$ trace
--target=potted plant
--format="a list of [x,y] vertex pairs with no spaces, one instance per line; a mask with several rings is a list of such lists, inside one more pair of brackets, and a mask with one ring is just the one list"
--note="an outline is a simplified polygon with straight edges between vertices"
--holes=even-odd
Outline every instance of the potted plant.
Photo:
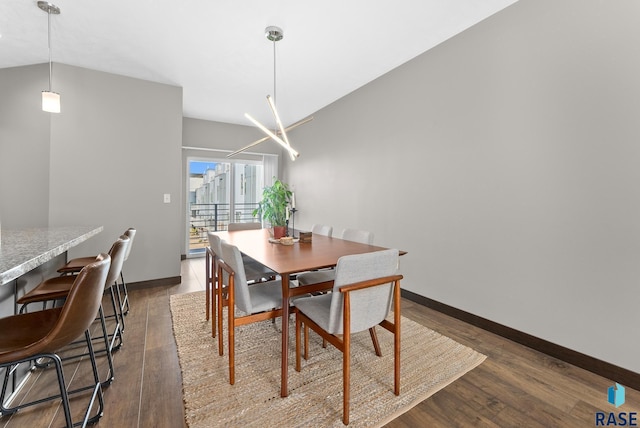
[[274,238],[278,239],[284,236],[286,227],[287,217],[287,212],[292,193],[289,189],[287,184],[277,179],[276,179],[273,185],[265,187],[262,194],[262,199],[258,208],[253,211],[253,216],[261,215],[263,219],[267,221],[274,229]]

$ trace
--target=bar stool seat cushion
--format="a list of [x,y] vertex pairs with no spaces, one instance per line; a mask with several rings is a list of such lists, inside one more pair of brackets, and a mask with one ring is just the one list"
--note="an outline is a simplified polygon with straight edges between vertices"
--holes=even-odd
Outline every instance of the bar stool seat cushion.
[[75,279],[75,276],[62,276],[48,279],[24,295],[17,299],[17,303],[21,305],[37,302],[41,302],[45,300],[54,300],[66,298]]
[[87,265],[95,261],[95,255],[90,257],[85,257],[75,258],[71,260],[66,264],[57,271],[63,273],[73,273],[78,272]]
[[[0,340],[0,363],[4,363],[23,359],[33,355],[32,348],[40,343],[51,331],[59,319],[62,308],[55,308],[35,312],[17,315],[0,319],[0,330],[2,333]],[[57,344],[52,343],[44,347],[38,346],[37,353],[48,352],[52,353],[57,350]]]

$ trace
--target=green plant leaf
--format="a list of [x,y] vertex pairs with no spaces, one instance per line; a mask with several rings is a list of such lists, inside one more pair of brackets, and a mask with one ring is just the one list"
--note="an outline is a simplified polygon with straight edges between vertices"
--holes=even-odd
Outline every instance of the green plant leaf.
[[286,226],[286,210],[290,203],[292,193],[289,189],[288,184],[282,182],[274,177],[275,180],[272,186],[267,186],[263,189],[262,200],[259,205],[259,208],[253,211],[253,216],[261,215],[263,219],[270,223],[273,226]]

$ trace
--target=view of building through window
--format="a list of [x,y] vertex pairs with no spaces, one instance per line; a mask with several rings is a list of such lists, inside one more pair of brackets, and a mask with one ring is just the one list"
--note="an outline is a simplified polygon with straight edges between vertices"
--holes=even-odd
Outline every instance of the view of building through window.
[[241,223],[246,222],[259,222],[260,219],[252,215],[253,210],[258,207],[263,187],[263,166],[261,162],[238,161],[194,160],[189,160],[188,181],[189,185],[188,208],[187,218],[189,222],[189,253],[203,252],[207,244],[207,231],[227,230],[227,225],[231,222]]

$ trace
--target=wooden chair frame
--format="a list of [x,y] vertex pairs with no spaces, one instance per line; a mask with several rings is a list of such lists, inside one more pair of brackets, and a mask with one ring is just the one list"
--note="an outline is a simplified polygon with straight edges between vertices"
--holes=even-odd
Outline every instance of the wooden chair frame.
[[[205,250],[205,292],[206,318],[207,322],[211,317],[211,334],[214,339],[217,335],[216,330],[216,319],[218,315],[216,299],[217,299],[217,288],[222,286],[222,296],[223,306],[227,306],[228,303],[228,299],[225,292],[226,288],[219,279],[217,264],[220,259],[221,259],[210,246],[207,246]],[[262,282],[262,279],[252,279],[253,283],[258,283]],[[219,330],[217,334],[222,334]]]
[[216,294],[215,289],[217,286],[217,267],[216,269],[217,261],[217,256],[210,246],[205,247],[205,283],[206,305],[206,320],[208,321],[211,315],[213,317],[212,324],[212,337],[216,338],[216,334],[214,326],[216,325],[215,318],[215,296]]
[[[216,287],[218,316],[217,315],[218,329],[218,343],[219,355],[223,356],[223,325],[222,316],[223,306],[226,306],[228,310],[228,333],[229,355],[229,378],[232,385],[235,383],[235,327],[275,318],[282,316],[282,308],[269,311],[265,311],[240,317],[235,317],[235,295],[234,291],[235,277],[235,273],[232,268],[221,259],[217,259],[218,267],[218,286]],[[223,299],[222,286],[223,271],[227,273],[228,277],[227,295],[227,299]]]
[[[209,247],[206,247],[206,308],[207,314],[206,319],[211,318],[211,336],[214,338],[222,336],[222,320],[221,313],[222,307],[228,306],[228,294],[221,278],[222,278],[219,267],[219,263],[223,260]],[[222,338],[219,341],[219,352],[222,352],[221,343]],[[220,321],[218,324],[218,318]],[[230,270],[231,268],[227,265]]]
[[[400,389],[401,308],[400,283],[403,275],[394,275],[386,277],[373,279],[346,285],[340,288],[340,292],[344,294],[343,299],[343,331],[342,338],[338,335],[328,333],[299,310],[296,313],[296,371],[301,371],[301,360],[300,347],[302,326],[304,326],[304,358],[308,360],[308,329],[310,328],[321,336],[325,340],[330,343],[343,353],[343,423],[348,426],[349,420],[350,388],[350,367],[351,357],[350,353],[351,339],[350,327],[351,323],[351,292],[381,285],[393,282],[394,316],[394,321],[383,320],[379,325],[394,334],[394,395],[400,395]],[[376,351],[376,355],[381,355],[374,329],[369,329]]]

